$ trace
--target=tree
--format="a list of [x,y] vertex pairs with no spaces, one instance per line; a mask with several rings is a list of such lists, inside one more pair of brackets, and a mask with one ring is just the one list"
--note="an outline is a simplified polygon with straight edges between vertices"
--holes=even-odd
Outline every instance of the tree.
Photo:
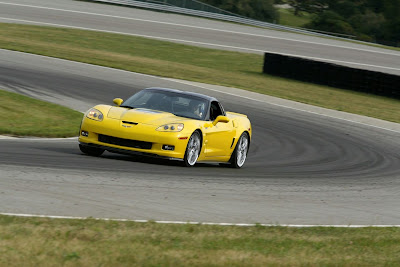
[[396,46],[400,45],[400,0],[384,0],[384,15],[386,19],[386,21],[383,28],[383,34],[382,39],[390,45],[396,45]]
[[313,12],[313,8],[309,7],[315,4],[310,0],[304,1],[292,1],[299,2],[304,5],[310,5],[301,7],[302,9],[315,14],[313,20],[306,27],[318,30],[354,35],[360,40],[373,41],[380,43],[392,45],[400,45],[400,0],[359,0],[355,1],[349,0],[318,0],[323,2],[323,8]]
[[315,13],[319,13],[323,11],[327,6],[326,0],[287,0],[288,4],[292,6],[294,10],[294,15],[299,16],[301,15],[301,12]]
[[206,3],[227,11],[247,17],[259,20],[273,22],[278,21],[279,17],[279,14],[273,5],[275,0],[223,0],[225,1],[217,0],[202,0]]
[[276,9],[273,5],[273,0],[252,0],[250,3],[251,8],[254,10],[254,17],[255,19],[264,20],[268,20],[274,22],[278,21],[279,19],[279,14]]
[[355,32],[352,26],[347,22],[346,22],[344,18],[335,12],[333,11],[326,11],[314,19],[311,23],[307,24],[306,27],[311,27],[309,28],[317,29],[322,31],[334,33],[338,33],[350,35],[355,35]]

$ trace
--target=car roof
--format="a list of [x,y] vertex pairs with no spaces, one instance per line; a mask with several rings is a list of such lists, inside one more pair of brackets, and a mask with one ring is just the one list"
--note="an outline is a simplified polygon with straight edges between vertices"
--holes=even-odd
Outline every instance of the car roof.
[[192,92],[178,90],[176,89],[165,88],[155,87],[150,87],[152,88],[147,88],[143,90],[155,90],[169,92],[173,92],[185,95],[194,96],[201,98],[202,98],[211,102],[212,101],[217,101],[219,102],[216,98],[201,94]]

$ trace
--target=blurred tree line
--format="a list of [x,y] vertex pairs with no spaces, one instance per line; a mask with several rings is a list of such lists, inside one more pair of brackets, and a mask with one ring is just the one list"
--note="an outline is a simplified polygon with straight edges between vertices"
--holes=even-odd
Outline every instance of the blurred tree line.
[[201,0],[206,3],[237,14],[259,20],[276,23],[279,23],[279,14],[273,4],[288,4],[293,7],[294,15],[301,16],[303,11],[313,15],[312,21],[303,27],[322,31],[345,34],[355,36],[358,40],[370,41],[393,46],[400,46],[400,0]]
[[202,0],[200,1],[214,6],[227,11],[247,17],[259,20],[275,23],[279,23],[279,14],[277,10],[274,6],[274,0]]
[[358,39],[366,41],[373,41],[379,43],[396,46],[400,46],[400,0],[289,0],[286,2],[294,7],[294,13],[300,15],[304,11],[315,15],[309,24],[304,27],[325,31],[354,35]]

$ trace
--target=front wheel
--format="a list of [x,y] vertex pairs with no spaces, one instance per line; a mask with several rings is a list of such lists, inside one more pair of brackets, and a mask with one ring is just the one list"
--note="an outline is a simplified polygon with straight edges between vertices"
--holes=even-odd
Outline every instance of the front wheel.
[[232,167],[237,168],[241,168],[244,164],[247,157],[247,155],[249,147],[249,137],[247,133],[242,133],[242,134],[239,139],[236,146],[231,158],[230,162]]
[[194,166],[199,156],[201,148],[201,142],[200,133],[196,131],[191,136],[188,142],[184,158],[184,165],[188,167]]
[[79,147],[82,153],[92,156],[99,156],[106,150],[102,149],[93,147],[90,147],[79,144]]

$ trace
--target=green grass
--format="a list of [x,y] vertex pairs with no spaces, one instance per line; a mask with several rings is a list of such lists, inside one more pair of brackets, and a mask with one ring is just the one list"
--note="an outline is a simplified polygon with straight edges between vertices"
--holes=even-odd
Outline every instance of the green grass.
[[171,225],[151,223],[117,222],[112,221],[51,219],[41,218],[20,218],[0,215],[0,266],[190,266],[356,266],[398,266],[400,262],[400,228],[362,228],[358,229],[342,228],[325,228],[319,227],[305,228],[267,227],[258,226],[250,227],[191,225]]
[[311,14],[304,12],[303,12],[302,16],[295,16],[292,9],[279,8],[278,10],[280,17],[279,24],[280,24],[293,27],[304,27],[304,25],[310,22],[311,22]]
[[33,99],[25,96],[0,90],[0,134],[7,134],[15,136],[30,136],[53,137],[62,137],[77,136],[78,134],[80,122],[82,119],[82,114],[79,112],[71,110],[68,108],[42,101]]

